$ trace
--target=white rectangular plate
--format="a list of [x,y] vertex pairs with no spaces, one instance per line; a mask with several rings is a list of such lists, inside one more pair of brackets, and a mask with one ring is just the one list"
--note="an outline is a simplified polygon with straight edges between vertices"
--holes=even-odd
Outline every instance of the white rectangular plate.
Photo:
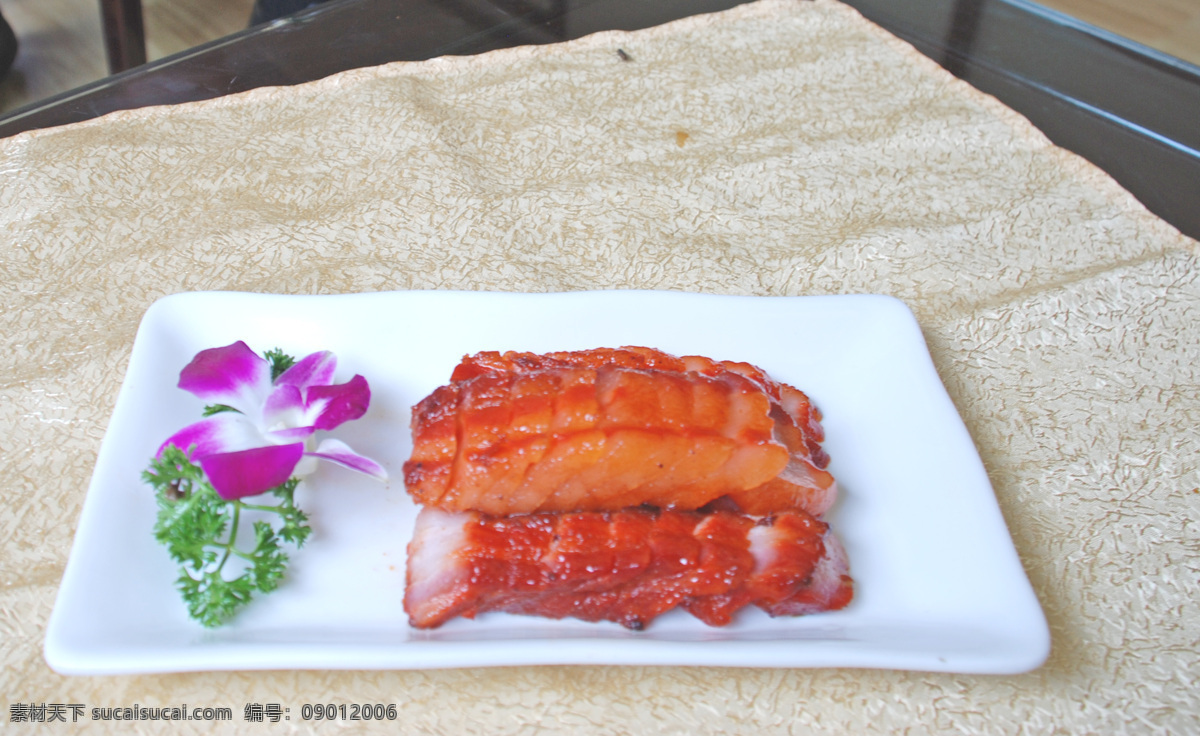
[[[780,667],[865,667],[1010,674],[1038,667],[1049,653],[1049,628],[1017,556],[973,442],[938,378],[914,317],[903,303],[883,296],[764,298],[615,291],[556,294],[408,292],[323,296],[192,293],[166,297],[150,307],[137,334],[126,377],[101,450],[45,641],[45,659],[58,672],[80,674],[288,668],[421,668],[542,664],[633,664]],[[666,614],[640,633],[610,625],[491,614],[428,631],[412,630],[402,608],[406,548],[416,511],[403,489],[402,464],[410,453],[409,408],[448,378],[461,355],[486,350],[548,351],[624,345],[652,346],[669,352],[749,362],[808,393],[825,415],[826,445],[843,494],[828,518],[847,549],[857,596],[845,611],[778,620],[748,609],[726,628],[709,628],[682,612]],[[338,428],[337,437],[386,466],[392,480],[384,484],[328,464],[303,484],[297,498],[310,515],[314,534],[298,553],[280,590],[256,600],[225,627],[208,631],[190,620],[173,585],[178,570],[151,536],[156,510],[152,492],[138,477],[163,439],[200,416],[201,402],[175,386],[180,370],[199,350],[243,340],[260,352],[277,347],[298,357],[327,348],[339,356],[339,382],[361,373],[372,385],[372,404],[365,418]]]

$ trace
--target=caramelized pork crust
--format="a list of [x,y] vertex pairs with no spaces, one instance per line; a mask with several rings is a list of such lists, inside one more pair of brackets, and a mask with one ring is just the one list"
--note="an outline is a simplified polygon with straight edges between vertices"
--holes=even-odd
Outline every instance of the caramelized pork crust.
[[788,511],[762,519],[721,511],[705,513],[633,509],[617,512],[546,513],[496,518],[472,512],[450,513],[429,508],[421,510],[410,547],[405,607],[414,628],[434,628],[457,616],[472,618],[481,612],[494,611],[590,621],[613,621],[631,629],[642,629],[662,613],[680,606],[710,625],[726,625],[740,609],[752,604],[776,616],[842,609],[854,594],[844,555],[826,524],[801,511]]
[[833,504],[837,490],[820,443],[824,439],[819,413],[801,391],[776,381],[754,366],[693,356],[680,358],[649,348],[618,348],[541,354],[485,352],[463,358],[447,386],[440,387],[414,407],[412,421],[414,452],[403,468],[408,491],[418,503],[450,511],[477,511],[493,515],[559,511],[615,510],[645,504],[669,509],[694,510],[720,498],[743,512],[762,515],[785,509],[802,509],[819,516]]

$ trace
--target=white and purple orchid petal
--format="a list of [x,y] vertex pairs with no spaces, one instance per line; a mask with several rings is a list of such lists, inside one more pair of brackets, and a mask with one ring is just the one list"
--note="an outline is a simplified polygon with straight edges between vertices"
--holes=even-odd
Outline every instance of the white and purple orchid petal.
[[222,498],[230,500],[256,495],[269,490],[287,481],[303,455],[304,444],[297,444],[259,447],[238,452],[212,454],[199,460],[200,465],[213,487]]
[[191,459],[195,460],[219,453],[237,452],[271,443],[259,431],[257,427],[242,414],[230,412],[222,412],[183,428],[167,439],[157,451],[156,456],[160,456],[166,447],[173,445],[185,451]]
[[305,453],[310,457],[315,457],[331,461],[348,468],[353,469],[381,480],[387,480],[387,474],[383,467],[373,460],[357,453],[344,443],[331,437],[323,440],[313,452]]
[[271,380],[271,364],[240,341],[227,346],[201,351],[180,373],[179,386],[207,402],[233,407],[236,412],[220,412],[175,433],[159,447],[159,457],[167,446],[178,446],[201,468],[220,497],[230,500],[263,493],[287,481],[291,476],[309,471],[320,458],[384,480],[388,475],[378,463],[357,453],[339,440],[326,439],[311,453],[304,452],[316,430],[328,430],[364,415],[370,403],[370,387],[360,374],[345,383],[331,386],[337,363],[334,353],[324,351],[310,354],[282,374],[276,382]]
[[337,362],[335,354],[329,351],[322,351],[308,355],[283,373],[276,381],[276,385],[293,385],[303,389],[315,385],[327,385],[331,383],[336,369]]
[[284,427],[311,426],[313,422],[313,417],[306,405],[302,390],[298,387],[293,385],[282,385],[276,387],[269,395],[262,407],[263,426],[269,429]]
[[319,460],[316,456],[304,455],[293,471],[293,477],[304,477],[309,475],[317,470],[319,464]]
[[330,386],[313,386],[307,389],[308,416],[312,416],[312,425],[321,430],[329,430],[335,428],[345,422],[360,418],[365,414],[370,402],[370,390],[366,379],[358,374],[346,383]]
[[316,428],[311,426],[303,427],[287,427],[267,432],[267,436],[272,444],[287,444],[297,442],[302,442],[315,433]]
[[203,350],[181,371],[178,386],[207,402],[228,405],[250,416],[256,416],[272,387],[270,364],[253,351],[241,340],[227,346]]

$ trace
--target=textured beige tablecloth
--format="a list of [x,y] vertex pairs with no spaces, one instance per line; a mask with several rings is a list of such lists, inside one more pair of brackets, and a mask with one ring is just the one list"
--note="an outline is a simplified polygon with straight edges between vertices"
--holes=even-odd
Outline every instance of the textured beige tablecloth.
[[[100,120],[0,141],[0,330],[4,342],[0,386],[0,649],[3,720],[13,704],[229,706],[247,734],[304,731],[295,715],[302,702],[397,702],[404,730],[439,734],[598,733],[1200,733],[1198,589],[1200,287],[1197,245],[1151,215],[1100,171],[1051,145],[1028,123],[834,2],[768,1],[633,34],[604,34],[565,44],[355,71],[301,87],[260,90],[211,102],[115,114]],[[42,639],[95,459],[143,310],[162,295],[195,289],[328,293],[404,289],[573,290],[639,288],[761,295],[885,292],[907,301],[921,322],[935,362],[983,457],[1017,547],[1052,627],[1053,651],[1045,667],[1023,676],[995,677],[884,671],[560,667],[401,672],[220,673],[135,677],[60,678],[42,660]],[[287,724],[242,724],[247,702],[282,703],[294,716]],[[201,724],[142,724],[139,733],[201,733]],[[80,722],[55,732],[100,731],[106,724]],[[5,723],[12,733],[34,732],[30,724]]]

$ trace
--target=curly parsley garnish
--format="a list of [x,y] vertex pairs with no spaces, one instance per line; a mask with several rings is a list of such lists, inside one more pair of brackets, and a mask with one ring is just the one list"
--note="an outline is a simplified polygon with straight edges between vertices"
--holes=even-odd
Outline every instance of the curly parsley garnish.
[[269,362],[271,369],[271,379],[273,383],[276,380],[296,363],[296,359],[277,348],[264,352],[263,357]]
[[[190,461],[182,449],[170,445],[142,475],[144,481],[155,488],[158,507],[154,536],[181,566],[181,573],[176,582],[192,618],[209,628],[223,624],[257,592],[268,593],[277,587],[285,572],[289,558],[282,548],[285,543],[300,548],[311,532],[305,513],[294,504],[294,492],[300,480],[293,478],[259,497],[274,496],[277,503],[249,503],[244,500],[223,500],[206,479],[201,468]],[[263,517],[252,522],[253,539],[239,541],[239,527],[252,515]]]

